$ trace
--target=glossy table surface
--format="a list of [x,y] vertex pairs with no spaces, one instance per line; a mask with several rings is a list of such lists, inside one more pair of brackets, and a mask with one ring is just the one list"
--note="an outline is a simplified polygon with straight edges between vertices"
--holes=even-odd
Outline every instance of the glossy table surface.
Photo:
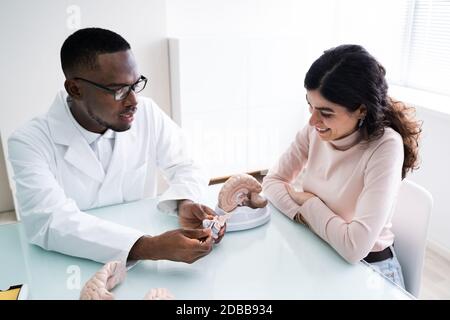
[[[408,293],[386,279],[364,263],[350,265],[327,244],[305,227],[291,221],[270,205],[271,217],[269,222],[257,228],[227,233],[220,244],[216,245],[209,255],[192,264],[168,261],[142,261],[128,271],[126,280],[112,291],[118,299],[142,299],[151,288],[167,288],[178,299],[382,299],[412,299]],[[82,286],[102,265],[96,262],[47,251],[28,243],[24,232],[23,225],[19,223],[0,226],[0,289],[5,289],[12,285],[26,283],[29,288],[29,299],[78,299]],[[145,231],[149,234],[155,235],[178,227],[177,217],[157,211],[155,199],[145,199],[140,201],[90,210],[91,214]],[[217,194],[221,185],[209,187],[204,203],[214,208],[216,204]]]

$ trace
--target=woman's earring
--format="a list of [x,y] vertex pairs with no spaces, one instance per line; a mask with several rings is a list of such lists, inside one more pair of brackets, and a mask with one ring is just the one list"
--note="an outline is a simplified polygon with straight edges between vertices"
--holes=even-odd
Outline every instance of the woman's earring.
[[359,120],[358,127],[361,128],[364,122],[364,118],[362,118]]

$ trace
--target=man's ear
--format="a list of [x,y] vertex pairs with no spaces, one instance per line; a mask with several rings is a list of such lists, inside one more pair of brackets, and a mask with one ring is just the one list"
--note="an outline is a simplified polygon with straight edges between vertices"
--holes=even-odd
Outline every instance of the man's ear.
[[75,80],[65,80],[64,85],[66,91],[71,98],[74,99],[78,100],[81,99],[82,95],[79,87]]

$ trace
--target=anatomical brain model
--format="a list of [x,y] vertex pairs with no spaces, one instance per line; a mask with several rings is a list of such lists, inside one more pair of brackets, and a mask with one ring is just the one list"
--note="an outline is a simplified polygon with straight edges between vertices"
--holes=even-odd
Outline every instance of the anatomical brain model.
[[126,270],[124,266],[118,261],[114,261],[106,264],[86,283],[81,292],[80,297],[81,300],[114,300],[114,295],[110,292],[118,283],[122,282],[126,275]]
[[218,198],[218,210],[216,210],[217,215],[213,220],[203,219],[203,227],[207,228],[211,228],[213,238],[217,238],[220,230],[236,211],[235,210],[237,207],[246,206],[254,209],[263,208],[267,205],[267,200],[259,194],[262,190],[260,183],[253,177],[247,174],[238,174],[230,177],[221,188]]
[[267,200],[258,194],[263,190],[260,184],[253,176],[246,174],[239,174],[231,177],[226,181],[219,193],[219,201],[218,206],[227,213],[239,206],[248,206],[252,208],[264,208],[267,204]]
[[[80,294],[80,300],[113,300],[115,299],[114,295],[110,292],[116,285],[123,281],[126,275],[126,269],[120,261],[113,261],[106,264],[97,272],[94,275],[84,286]],[[155,289],[151,289],[144,298],[144,300],[171,300],[175,298],[171,294],[166,288],[159,288]]]

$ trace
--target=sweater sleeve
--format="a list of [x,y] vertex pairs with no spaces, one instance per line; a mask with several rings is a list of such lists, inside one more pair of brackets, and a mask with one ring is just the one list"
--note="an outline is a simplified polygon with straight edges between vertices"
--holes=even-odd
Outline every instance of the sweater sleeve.
[[285,185],[291,183],[298,175],[304,167],[308,159],[309,143],[309,126],[307,125],[299,132],[298,132],[294,141],[281,157],[273,168],[269,172],[263,181],[263,190],[264,194],[272,204],[288,217],[292,219],[299,212],[300,206],[292,200],[287,191]]
[[347,222],[328,208],[326,204],[317,197],[310,198],[300,208],[300,212],[312,230],[329,244],[343,257],[350,263],[355,263],[363,259],[372,249],[382,229],[390,217],[401,182],[401,171],[404,157],[403,152],[403,144],[400,136],[395,136],[384,141],[374,150],[369,159],[364,174],[364,186],[356,204],[354,217],[351,221]]

